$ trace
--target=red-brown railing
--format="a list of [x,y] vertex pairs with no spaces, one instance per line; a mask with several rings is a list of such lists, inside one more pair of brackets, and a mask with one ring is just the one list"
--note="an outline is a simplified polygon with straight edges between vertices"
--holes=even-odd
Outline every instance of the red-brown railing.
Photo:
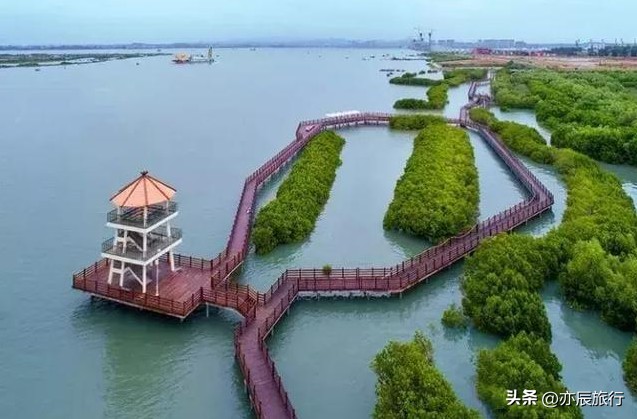
[[244,317],[249,320],[253,319],[256,314],[257,305],[259,297],[257,292],[248,286],[225,282],[223,284],[211,289],[202,289],[202,297],[205,302],[218,306],[235,309]]
[[247,251],[242,251],[230,256],[228,256],[223,259],[218,263],[215,266],[212,270],[211,281],[211,287],[213,288],[220,284],[225,283],[225,281],[231,273],[237,269],[237,267],[243,263]]
[[[226,249],[226,254],[233,254],[240,253],[244,257],[247,253],[249,246],[249,238],[256,200],[256,194],[261,185],[299,152],[315,135],[328,128],[351,124],[367,124],[388,123],[392,114],[370,112],[338,117],[324,118],[313,121],[303,121],[298,126],[295,140],[266,162],[254,172],[248,176],[244,184]],[[219,281],[225,280],[225,276],[219,276]]]
[[73,288],[79,289],[90,293],[122,302],[131,304],[135,306],[176,316],[185,317],[201,304],[202,300],[202,296],[201,289],[191,295],[191,297],[185,301],[179,301],[150,294],[131,290],[127,290],[117,287],[111,287],[109,284],[78,276],[73,278]]
[[89,266],[81,271],[74,273],[72,277],[75,284],[76,279],[85,279],[91,276],[98,271],[108,266],[108,259],[102,258],[102,259]]
[[[276,389],[284,410],[288,418],[296,418],[296,412],[282,383],[281,378],[262,338],[257,335],[257,340],[250,340],[258,345],[258,351],[251,350],[249,358],[246,358],[246,354],[242,337],[245,333],[247,328],[247,323],[245,320],[235,331],[235,354],[244,377],[246,386],[250,395],[250,400],[257,417],[264,417],[264,409],[259,390],[256,381],[258,380],[259,384],[268,386],[271,389]],[[249,365],[257,363],[266,366],[265,373],[263,369],[257,367],[257,365]],[[257,377],[250,371],[259,371],[261,374]]]

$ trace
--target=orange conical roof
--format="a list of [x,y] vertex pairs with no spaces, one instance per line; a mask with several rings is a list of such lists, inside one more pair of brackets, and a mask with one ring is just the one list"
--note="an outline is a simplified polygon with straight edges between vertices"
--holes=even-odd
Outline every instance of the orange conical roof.
[[147,171],[142,171],[139,177],[119,190],[110,200],[115,205],[121,207],[142,207],[170,200],[176,192],[175,189],[163,182],[149,175]]

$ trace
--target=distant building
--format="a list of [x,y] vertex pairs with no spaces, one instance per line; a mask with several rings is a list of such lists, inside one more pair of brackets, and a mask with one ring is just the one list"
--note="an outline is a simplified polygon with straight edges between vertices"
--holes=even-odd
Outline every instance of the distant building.
[[483,48],[500,49],[511,49],[515,48],[515,39],[487,39],[478,41],[478,46]]
[[440,40],[437,42],[440,46],[448,48],[452,48],[454,47],[456,43],[454,39],[447,39],[445,40]]

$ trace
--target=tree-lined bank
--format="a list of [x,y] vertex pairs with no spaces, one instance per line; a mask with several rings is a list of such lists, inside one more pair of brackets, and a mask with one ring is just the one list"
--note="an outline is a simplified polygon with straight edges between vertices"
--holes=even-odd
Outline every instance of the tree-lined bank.
[[[550,337],[550,325],[546,319],[545,309],[537,292],[546,280],[559,280],[563,295],[571,305],[597,310],[606,322],[623,330],[637,331],[637,217],[632,201],[626,194],[616,176],[603,170],[592,159],[574,151],[549,147],[543,141],[538,133],[528,127],[511,122],[501,123],[488,111],[477,109],[470,112],[472,118],[491,127],[511,149],[538,162],[554,165],[566,184],[568,195],[567,204],[562,223],[541,239],[515,234],[501,236],[485,242],[467,263],[463,285],[463,306],[478,328],[506,336],[524,330],[546,338]],[[512,288],[517,298],[532,304],[510,303],[514,298],[502,299],[502,293]],[[634,369],[625,371],[627,382],[637,379]]]

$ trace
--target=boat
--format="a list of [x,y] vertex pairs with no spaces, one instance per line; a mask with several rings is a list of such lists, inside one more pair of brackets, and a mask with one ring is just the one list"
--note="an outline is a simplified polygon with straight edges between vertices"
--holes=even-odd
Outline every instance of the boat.
[[182,64],[189,63],[191,59],[191,55],[186,53],[178,53],[173,57],[172,61],[177,64]]
[[182,52],[178,53],[173,57],[172,61],[177,64],[202,63],[210,63],[214,62],[213,53],[212,49],[210,46],[208,50],[207,56],[201,54],[193,55],[186,53]]

